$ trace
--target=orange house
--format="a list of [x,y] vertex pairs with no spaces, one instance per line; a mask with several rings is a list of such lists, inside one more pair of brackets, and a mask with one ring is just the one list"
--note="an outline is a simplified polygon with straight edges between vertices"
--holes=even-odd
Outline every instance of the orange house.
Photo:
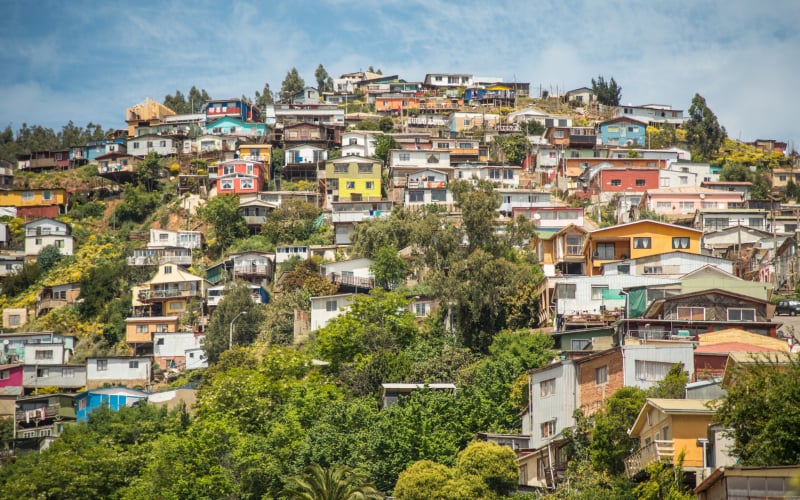
[[612,261],[628,259],[634,259],[678,250],[689,253],[700,254],[701,250],[700,241],[703,234],[702,230],[694,229],[672,224],[650,220],[642,220],[591,231],[588,236],[589,240],[586,246],[587,258],[590,263],[589,275],[602,275],[602,265]]

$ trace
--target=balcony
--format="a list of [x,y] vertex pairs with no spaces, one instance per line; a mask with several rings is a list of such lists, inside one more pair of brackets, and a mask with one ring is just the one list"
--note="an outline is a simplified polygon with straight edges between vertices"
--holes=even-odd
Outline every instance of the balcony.
[[36,422],[48,419],[59,417],[61,408],[59,404],[55,406],[49,406],[35,409],[23,410],[17,410],[15,413],[15,419],[19,422]]
[[446,187],[446,183],[443,181],[429,181],[409,180],[407,183],[407,188],[412,189],[442,189]]
[[674,452],[674,445],[672,440],[656,440],[646,445],[627,457],[625,461],[626,470],[629,477],[633,477],[645,470],[647,466],[659,461],[673,462]]
[[180,298],[201,297],[202,295],[198,289],[167,289],[165,290],[141,290],[138,295],[140,301],[156,300],[174,298]]
[[234,276],[235,275],[262,276],[267,276],[270,271],[270,266],[266,264],[243,264],[241,265],[235,265],[233,269]]
[[375,287],[375,283],[373,278],[368,278],[336,273],[331,273],[326,276],[330,282],[340,286],[340,291],[353,290],[369,290]]

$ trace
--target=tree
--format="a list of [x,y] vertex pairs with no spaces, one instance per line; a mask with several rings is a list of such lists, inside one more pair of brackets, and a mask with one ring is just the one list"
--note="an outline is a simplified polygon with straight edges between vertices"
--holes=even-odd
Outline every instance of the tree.
[[43,272],[47,272],[51,268],[63,257],[59,248],[52,244],[42,248],[36,260]]
[[19,294],[38,281],[42,277],[43,272],[39,264],[35,263],[27,263],[23,264],[22,268],[5,278],[2,288],[2,293],[7,297],[13,297]]
[[720,180],[730,182],[752,182],[753,174],[748,167],[740,163],[731,163],[724,166],[720,176]]
[[392,289],[405,282],[408,272],[408,267],[402,257],[400,257],[396,248],[392,246],[385,246],[378,249],[370,269],[377,284],[387,289]]
[[676,363],[671,368],[665,377],[648,391],[648,397],[652,398],[683,399],[686,397],[686,385],[689,381],[688,372],[684,370],[682,363]]
[[458,454],[456,461],[457,474],[461,476],[471,476],[480,479],[493,492],[499,496],[507,495],[516,489],[519,476],[519,469],[514,451],[509,446],[503,446],[493,442],[474,441]]
[[476,185],[464,180],[454,180],[449,186],[462,212],[463,225],[468,245],[467,251],[471,252],[477,249],[482,249],[491,253],[497,252],[497,240],[494,228],[494,221],[496,214],[496,210],[500,205],[500,198],[494,190],[494,186],[488,181],[480,180]]
[[725,141],[726,135],[725,128],[720,125],[716,116],[707,105],[705,98],[696,93],[689,109],[689,120],[682,126],[686,133],[686,138],[694,161],[707,161],[713,159]]
[[391,132],[394,127],[394,122],[391,117],[387,116],[383,116],[378,123],[378,127],[382,132],[387,133]]
[[617,84],[613,77],[607,83],[601,74],[597,79],[591,79],[593,93],[597,96],[598,103],[608,106],[618,106],[621,98],[621,93],[622,87]]
[[155,151],[151,151],[135,168],[135,172],[137,185],[144,187],[147,192],[151,192],[155,190],[158,184],[158,180],[163,172],[163,166],[160,156]]
[[800,361],[794,356],[762,356],[756,363],[741,366],[732,372],[731,382],[727,388],[727,395],[717,402],[717,421],[727,429],[734,442],[730,449],[731,454],[738,457],[743,466],[770,466],[797,464],[800,460],[800,434],[796,431],[800,425],[800,414],[795,409],[800,398]]
[[512,165],[521,165],[527,157],[530,148],[530,144],[525,136],[517,134],[499,135],[495,137],[494,142],[495,147],[499,149],[501,153],[501,157],[499,161],[503,161]]
[[415,316],[408,309],[409,301],[402,292],[387,292],[378,288],[371,290],[370,295],[359,295],[355,296],[349,310],[345,313],[333,319],[323,328],[318,331],[314,347],[317,354],[323,359],[330,362],[334,370],[338,370],[341,365],[353,361],[357,355],[372,353],[382,350],[396,352],[411,342],[417,332]]
[[387,161],[390,150],[400,149],[400,145],[393,137],[386,135],[381,135],[376,138],[375,152],[374,156],[384,162],[384,165]]
[[266,106],[274,103],[274,101],[270,87],[269,83],[265,83],[262,92],[256,90],[255,95],[255,105],[263,110]]
[[322,211],[317,205],[300,200],[293,199],[285,202],[279,207],[272,211],[261,228],[261,232],[271,244],[292,243],[303,244],[317,231],[317,223]]
[[454,472],[450,467],[428,460],[421,460],[414,463],[399,474],[397,482],[392,495],[399,500],[448,500],[441,491],[444,485],[454,477]]
[[317,85],[317,89],[320,93],[333,91],[333,81],[321,63],[320,63],[315,72],[315,77]]
[[237,238],[246,236],[248,232],[246,222],[239,212],[239,199],[238,195],[232,194],[224,194],[217,196],[198,209],[198,213],[210,224],[214,227],[216,241],[215,243],[219,250],[225,249]]
[[541,135],[546,131],[546,127],[538,121],[534,120],[530,120],[521,123],[520,125],[522,132],[526,135],[532,135],[537,136]]
[[607,472],[613,475],[619,475],[625,471],[624,460],[638,445],[638,441],[630,437],[627,432],[634,422],[644,404],[646,397],[645,392],[635,387],[623,387],[608,399],[605,409],[594,416],[594,428],[591,434],[591,443],[589,449],[589,458],[594,469]]
[[216,362],[219,358],[220,353],[229,348],[229,344],[244,346],[252,344],[259,336],[261,324],[264,319],[264,311],[262,307],[254,302],[249,284],[242,282],[235,282],[225,287],[224,296],[216,310],[207,329],[204,349],[206,356],[210,363]]
[[345,466],[335,466],[323,468],[316,464],[312,464],[306,468],[303,474],[290,477],[283,493],[293,500],[354,500],[383,499],[384,497],[373,485],[368,482],[366,476],[360,474]]
[[292,69],[288,71],[286,76],[283,81],[281,87],[281,99],[287,103],[293,95],[304,90],[305,86],[305,81],[300,76],[295,66]]

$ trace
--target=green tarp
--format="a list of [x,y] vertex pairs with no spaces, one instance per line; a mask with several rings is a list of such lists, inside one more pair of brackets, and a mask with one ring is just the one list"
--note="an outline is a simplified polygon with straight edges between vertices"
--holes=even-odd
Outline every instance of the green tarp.
[[637,318],[642,317],[646,309],[647,303],[646,287],[631,288],[628,293],[628,314],[630,318]]

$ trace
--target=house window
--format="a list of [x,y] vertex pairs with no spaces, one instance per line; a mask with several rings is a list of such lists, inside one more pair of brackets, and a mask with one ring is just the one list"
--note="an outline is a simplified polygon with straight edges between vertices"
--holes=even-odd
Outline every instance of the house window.
[[614,243],[597,243],[595,254],[595,258],[602,260],[613,260],[615,253],[615,248]]
[[612,179],[610,182],[611,186],[621,186],[621,179]]
[[165,343],[165,338],[163,337],[157,338],[156,345],[164,345]]
[[672,249],[689,249],[690,240],[688,237],[672,237]]
[[591,288],[591,296],[592,300],[603,300],[603,291],[609,288],[607,285],[593,285]]
[[604,365],[595,369],[595,381],[596,385],[602,385],[607,384],[608,380],[608,365]]
[[254,186],[254,182],[253,179],[241,179],[240,182],[240,188],[244,190],[252,190]]
[[170,302],[169,305],[169,310],[172,311],[180,311],[184,309],[184,303],[182,302]]
[[660,187],[669,187],[670,183],[669,180],[670,179],[666,177],[662,177],[661,179],[660,177]]
[[549,437],[555,434],[556,428],[555,424],[555,420],[551,420],[541,424],[541,433],[543,438]]
[[687,185],[688,183],[688,176],[679,176],[678,181],[679,179],[679,185]]
[[556,286],[556,296],[560,299],[575,299],[576,291],[576,284],[572,283],[558,283]]
[[400,153],[399,156],[399,160],[402,161],[410,161],[410,153]]
[[337,173],[347,173],[349,165],[347,164],[335,164],[334,167],[334,172]]
[[643,274],[663,274],[663,270],[662,266],[644,266],[643,270]]
[[504,169],[503,172],[503,176],[504,180],[513,180],[514,178],[514,174],[513,170],[509,169]]
[[646,180],[644,179],[636,179],[635,181],[635,185],[639,187],[642,187],[646,185]]
[[144,324],[138,324],[140,325],[136,325],[136,333],[148,333],[149,330],[148,325]]
[[581,351],[592,343],[589,339],[574,339],[572,340],[571,341],[571,350],[574,351]]
[[540,382],[540,397],[544,398],[555,394],[555,378],[551,378]]
[[108,361],[99,359],[97,360],[96,361],[96,370],[99,371],[106,371],[108,368]]
[[53,350],[36,350],[35,353],[35,359],[38,360],[52,360],[53,358]]
[[137,360],[132,360],[134,361],[129,361],[129,369],[138,369],[139,367],[139,361]]
[[701,321],[705,320],[705,307],[678,306],[676,310],[677,319],[680,320]]
[[346,184],[346,189],[350,189],[351,190],[355,189],[355,181],[347,181]]
[[434,202],[446,202],[446,190],[432,190],[431,193],[431,201]]
[[153,142],[151,141],[147,141],[147,147],[150,148],[153,146]]
[[634,248],[639,249],[647,249],[651,248],[651,237],[634,237]]
[[220,190],[233,190],[233,181],[231,180],[222,180],[220,183]]
[[139,142],[134,142],[133,145],[133,149],[139,149],[139,144],[140,146]]
[[338,304],[336,300],[330,300],[326,301],[326,311],[329,312],[334,312],[338,310]]
[[165,140],[161,140],[160,143],[160,147],[166,147],[166,142]]
[[156,327],[156,333],[167,333],[168,331],[168,325],[166,324],[157,324]]
[[42,238],[35,238],[34,241],[37,246],[42,244]]
[[164,274],[171,274],[172,270],[172,266],[165,266],[164,269]]
[[374,189],[374,181],[366,181],[365,186],[366,189],[370,190]]
[[660,362],[641,360],[635,360],[635,376],[636,380],[655,382],[663,380],[671,368],[673,364],[666,362]]
[[358,167],[358,173],[367,174],[369,174],[373,172],[373,165],[369,164],[359,164]]
[[423,317],[427,315],[428,308],[428,304],[426,303],[415,303],[414,306],[415,315],[418,317]]
[[75,369],[72,367],[63,367],[62,370],[62,376],[65,377],[70,378],[75,376]]
[[683,210],[693,210],[695,207],[695,202],[693,201],[681,201],[680,204],[680,209]]
[[357,145],[358,143],[357,138],[350,138],[349,141],[349,145]]
[[566,235],[567,251],[567,255],[582,255],[583,245],[583,238],[580,236],[570,235]]
[[43,191],[42,197],[44,201],[48,201],[52,199],[52,192],[48,190],[44,190],[46,191]]
[[439,159],[438,155],[432,155],[434,154],[427,156],[427,163],[439,163]]
[[409,202],[412,203],[419,203],[424,202],[424,192],[420,190],[413,190],[408,192],[409,198]]
[[32,191],[23,191],[21,197],[22,195],[22,201],[33,201],[34,199],[34,192]]
[[36,377],[38,378],[45,377],[49,377],[49,368],[37,368],[36,373]]
[[629,275],[630,273],[630,265],[628,264],[622,264],[617,266],[617,274],[625,275]]
[[756,321],[756,314],[755,309],[739,308],[728,308],[727,313],[728,321],[751,322]]

